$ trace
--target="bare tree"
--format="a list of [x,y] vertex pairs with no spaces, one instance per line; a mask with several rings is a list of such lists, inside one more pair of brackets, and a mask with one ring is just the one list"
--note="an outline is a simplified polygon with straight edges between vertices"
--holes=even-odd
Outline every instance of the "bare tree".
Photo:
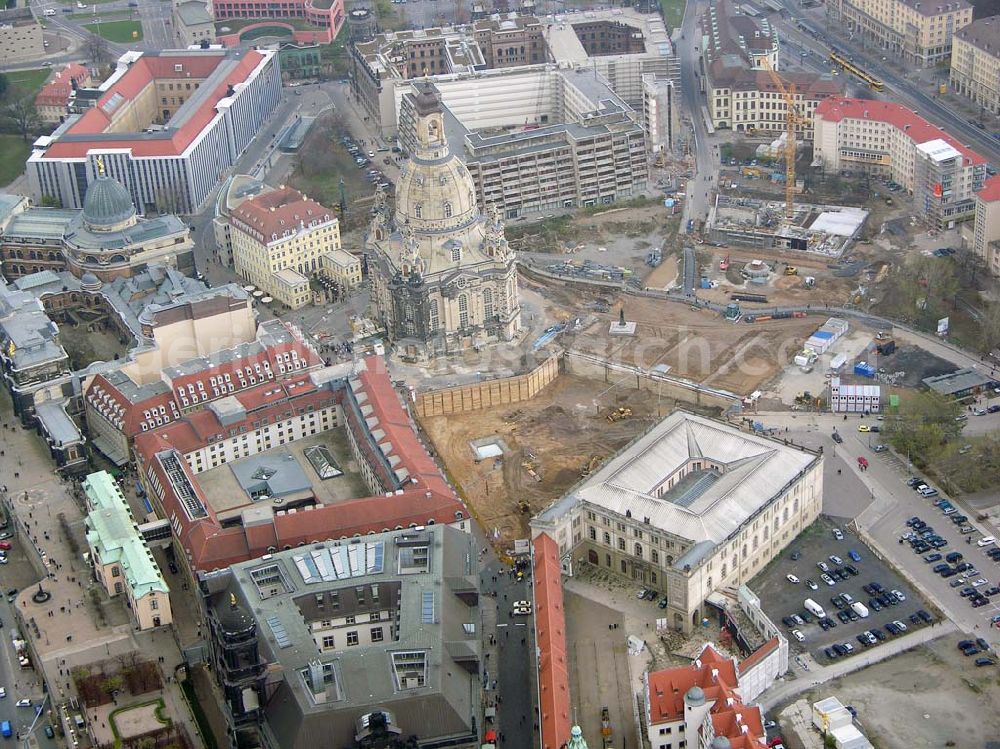
[[12,89],[3,108],[3,116],[8,119],[26,143],[29,136],[36,130],[40,123],[40,119],[32,96],[16,89]]
[[86,39],[83,46],[83,52],[87,59],[96,67],[101,67],[111,60],[111,55],[107,40],[95,34],[90,34]]

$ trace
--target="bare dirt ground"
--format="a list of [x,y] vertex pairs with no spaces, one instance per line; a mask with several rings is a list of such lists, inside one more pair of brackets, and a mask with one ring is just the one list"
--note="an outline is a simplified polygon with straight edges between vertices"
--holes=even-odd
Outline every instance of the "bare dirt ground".
[[[835,277],[827,266],[828,259],[802,253],[759,250],[744,248],[708,248],[701,246],[698,253],[701,274],[718,283],[716,288],[698,291],[698,297],[717,303],[727,303],[731,292],[761,293],[769,299],[766,305],[744,304],[746,308],[798,305],[822,306],[826,304],[840,305],[850,301],[851,293],[863,279],[862,273],[854,277]],[[772,267],[773,273],[765,284],[747,283],[740,274],[740,269],[753,259],[762,260]],[[798,275],[787,276],[782,275],[787,264],[798,268]],[[803,281],[807,275],[816,278],[815,287],[807,288]],[[731,260],[728,271],[719,270],[720,262],[728,256]],[[865,257],[855,252],[851,260],[865,260]]]
[[[660,408],[648,392],[625,391],[609,387],[606,383],[562,375],[533,399],[496,409],[423,419],[422,424],[452,478],[462,489],[483,527],[490,530],[498,528],[505,540],[526,537],[529,518],[546,507],[580,479],[584,466],[596,458],[603,461],[669,411],[673,404],[664,399]],[[508,449],[501,460],[486,459],[477,463],[470,442],[495,435],[501,437]],[[607,421],[608,412],[624,404],[633,409],[632,417],[612,424]]]
[[837,696],[843,704],[857,708],[859,722],[873,744],[880,749],[925,749],[951,746],[965,749],[996,749],[996,737],[1000,731],[1000,715],[995,708],[1000,702],[1000,683],[996,666],[978,668],[955,647],[961,636],[940,638],[932,643],[829,683],[807,696],[809,704],[828,696]]
[[636,335],[632,337],[610,336],[608,330],[611,322],[618,319],[618,308],[605,313],[594,313],[592,323],[575,335],[562,337],[561,345],[608,359],[648,369],[661,365],[668,366],[671,374],[745,395],[778,374],[800,348],[803,342],[817,327],[817,321],[806,318],[774,321],[754,324],[730,323],[714,312],[656,300],[630,298],[625,301],[625,318],[637,323]]

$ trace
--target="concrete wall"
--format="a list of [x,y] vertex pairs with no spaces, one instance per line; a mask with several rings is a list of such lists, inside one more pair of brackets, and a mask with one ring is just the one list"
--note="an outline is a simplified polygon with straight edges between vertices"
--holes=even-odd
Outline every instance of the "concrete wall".
[[533,397],[558,377],[560,354],[553,354],[535,369],[522,375],[463,386],[425,392],[417,395],[414,410],[418,417],[438,416],[479,410],[527,400]]
[[651,391],[667,401],[675,400],[707,407],[717,407],[725,410],[741,402],[740,396],[731,392],[701,385],[691,381],[661,373],[646,371],[630,365],[610,362],[598,357],[568,350],[564,355],[564,368],[567,373],[611,383],[616,383],[617,387]]
[[740,608],[758,630],[765,641],[764,648],[772,638],[777,638],[778,646],[744,672],[740,673],[739,681],[742,698],[745,704],[752,704],[757,697],[772,686],[775,680],[784,675],[788,670],[789,644],[783,633],[763,611],[759,597],[745,585],[739,585],[738,596]]

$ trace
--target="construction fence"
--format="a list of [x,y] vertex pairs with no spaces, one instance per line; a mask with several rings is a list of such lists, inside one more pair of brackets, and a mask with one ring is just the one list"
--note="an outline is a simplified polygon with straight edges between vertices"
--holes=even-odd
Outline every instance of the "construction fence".
[[531,399],[558,376],[561,351],[551,355],[537,367],[526,373],[505,378],[500,378],[478,383],[425,392],[417,394],[414,409],[417,416],[421,418],[462,413],[495,407]]

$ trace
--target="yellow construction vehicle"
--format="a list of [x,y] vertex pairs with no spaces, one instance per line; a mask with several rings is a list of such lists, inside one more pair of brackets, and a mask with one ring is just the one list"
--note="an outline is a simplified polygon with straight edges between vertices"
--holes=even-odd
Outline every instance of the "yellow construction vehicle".
[[613,410],[608,414],[607,419],[609,423],[613,423],[622,420],[630,418],[632,415],[632,410],[627,407],[620,407]]
[[581,479],[589,476],[601,461],[600,457],[594,454],[587,463],[585,463],[581,470]]
[[786,266],[784,271],[784,275],[789,276],[798,275],[798,269],[793,266]]

